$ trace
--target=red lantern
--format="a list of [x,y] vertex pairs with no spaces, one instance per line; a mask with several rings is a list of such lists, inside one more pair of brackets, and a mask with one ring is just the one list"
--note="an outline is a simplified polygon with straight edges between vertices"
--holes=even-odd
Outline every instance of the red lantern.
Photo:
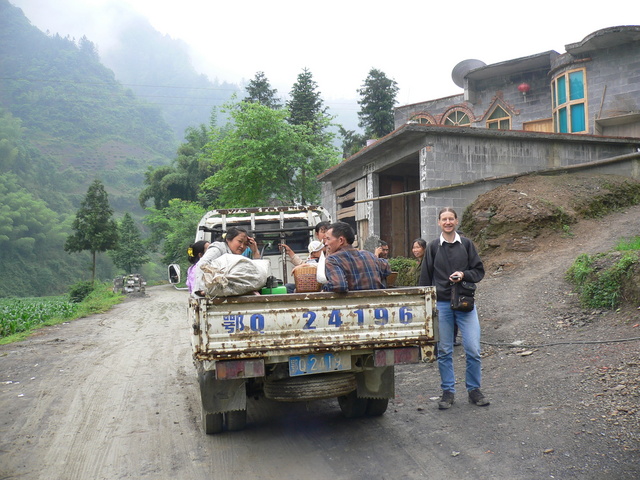
[[523,82],[517,87],[520,92],[524,95],[525,95],[529,92],[530,88],[530,85],[527,83]]

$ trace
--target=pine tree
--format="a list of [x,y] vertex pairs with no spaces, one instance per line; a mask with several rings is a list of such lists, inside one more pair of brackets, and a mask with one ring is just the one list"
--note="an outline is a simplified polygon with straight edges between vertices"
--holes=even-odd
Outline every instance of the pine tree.
[[92,253],[92,282],[95,282],[96,260],[96,253],[114,249],[117,244],[117,224],[113,218],[113,210],[109,205],[107,193],[101,181],[96,179],[90,186],[72,224],[75,233],[68,236],[63,249],[70,253],[88,250]]
[[118,243],[117,248],[109,252],[114,264],[119,268],[123,269],[128,274],[133,273],[150,260],[147,253],[147,249],[143,243],[140,232],[131,216],[127,211],[118,226]]
[[317,89],[319,85],[312,79],[312,74],[308,69],[304,68],[302,73],[298,75],[296,84],[295,82],[290,93],[292,99],[286,104],[290,110],[289,123],[296,125],[308,125],[312,127],[313,131],[317,131],[320,127],[319,116],[325,116],[326,110],[323,106],[323,102]]
[[245,102],[258,103],[272,109],[279,109],[281,105],[278,98],[276,97],[277,89],[272,89],[270,84],[263,71],[259,71],[245,88],[248,95],[244,99]]
[[396,102],[396,96],[399,89],[395,80],[391,80],[380,70],[372,68],[369,73],[361,89],[356,90],[362,98],[357,102],[361,107],[358,117],[360,118],[359,126],[365,129],[365,136],[368,138],[380,138],[394,130],[394,114],[393,109]]

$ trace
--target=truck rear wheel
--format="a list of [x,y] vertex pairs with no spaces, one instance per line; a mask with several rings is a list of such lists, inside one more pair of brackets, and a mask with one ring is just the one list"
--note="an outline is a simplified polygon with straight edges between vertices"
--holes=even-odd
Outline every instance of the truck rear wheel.
[[206,434],[216,434],[222,432],[223,428],[223,413],[207,413],[202,409],[202,420],[203,428]]
[[355,374],[349,373],[332,373],[330,374],[320,374],[286,378],[282,380],[264,383],[264,391],[265,397],[274,400],[287,402],[306,401],[327,398],[332,398],[348,394],[357,388],[357,384]]
[[371,416],[379,416],[383,415],[386,411],[388,406],[389,398],[377,399],[372,398],[367,400],[366,415]]
[[229,411],[224,413],[225,419],[226,427],[228,431],[239,431],[244,429],[246,425],[247,417],[247,410],[239,410],[237,411]]
[[353,391],[348,394],[338,397],[338,402],[343,415],[347,418],[356,418],[364,416],[367,410],[368,403],[367,399],[358,397],[356,391]]

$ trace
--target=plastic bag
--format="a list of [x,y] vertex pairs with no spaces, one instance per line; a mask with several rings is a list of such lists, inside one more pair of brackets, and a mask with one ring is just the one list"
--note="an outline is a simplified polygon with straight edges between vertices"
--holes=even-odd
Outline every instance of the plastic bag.
[[325,268],[326,261],[325,254],[326,253],[322,252],[318,261],[317,268],[316,279],[318,283],[322,284],[326,284],[328,281],[326,277]]
[[202,272],[200,288],[208,296],[213,297],[241,295],[259,290],[265,286],[270,269],[269,260],[253,260],[241,255],[225,254],[209,262],[199,262],[198,266]]

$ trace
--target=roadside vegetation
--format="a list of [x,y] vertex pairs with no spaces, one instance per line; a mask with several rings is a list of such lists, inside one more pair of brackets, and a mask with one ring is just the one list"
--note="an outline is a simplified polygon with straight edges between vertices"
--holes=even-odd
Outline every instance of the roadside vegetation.
[[578,256],[567,272],[567,278],[574,286],[580,297],[581,304],[586,308],[595,308],[616,309],[623,303],[640,304],[640,235],[633,238],[621,240],[612,251],[592,255],[584,254]]
[[21,340],[27,337],[35,330],[44,326],[50,326],[95,314],[107,311],[114,305],[122,301],[123,295],[113,293],[111,284],[104,283],[97,283],[92,287],[90,282],[83,282],[72,287],[68,295],[44,297],[33,297],[0,299],[0,344],[6,344]]
[[417,284],[416,280],[418,263],[415,259],[398,256],[389,259],[389,263],[393,272],[397,272],[398,274],[395,282],[395,286],[416,286]]

